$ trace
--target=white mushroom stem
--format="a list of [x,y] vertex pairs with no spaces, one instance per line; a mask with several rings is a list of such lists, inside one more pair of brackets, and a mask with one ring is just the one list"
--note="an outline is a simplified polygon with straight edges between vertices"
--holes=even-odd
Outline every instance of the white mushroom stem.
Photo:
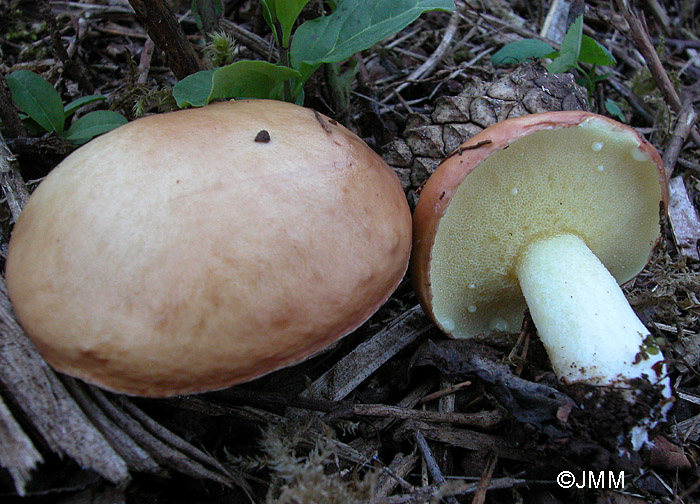
[[663,393],[670,398],[670,388],[661,363],[663,356],[656,346],[649,347],[648,343],[653,341],[648,330],[636,316],[615,279],[581,239],[573,235],[560,235],[533,242],[523,251],[517,262],[517,274],[520,285],[539,335],[548,352],[554,371],[561,380],[568,383],[582,382],[595,385],[625,386],[629,379],[646,377],[653,384],[663,382],[667,390]]

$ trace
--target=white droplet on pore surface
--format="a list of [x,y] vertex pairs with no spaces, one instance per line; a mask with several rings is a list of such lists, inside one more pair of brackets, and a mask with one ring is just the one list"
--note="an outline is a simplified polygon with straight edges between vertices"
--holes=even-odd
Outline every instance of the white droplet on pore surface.
[[518,190],[517,188],[513,188],[512,190],[511,188],[510,194],[514,196],[518,194]]
[[591,147],[594,152],[598,152],[602,150],[603,146],[603,142],[594,142]]
[[598,166],[597,169],[599,172],[603,172],[605,168],[604,167],[602,164]]
[[474,305],[469,305],[467,308],[470,313],[473,313],[477,311],[477,307]]
[[648,161],[649,160],[649,156],[648,154],[637,147],[633,148],[632,147],[631,154],[632,158],[637,161],[640,162]]
[[446,332],[450,332],[454,330],[455,328],[455,322],[451,319],[445,319],[440,321],[440,323]]
[[495,317],[490,320],[489,324],[489,328],[492,330],[505,332],[509,331],[510,327],[508,322],[504,319],[500,317]]
[[469,289],[474,289],[476,288],[476,284],[472,283],[471,282],[468,286]]

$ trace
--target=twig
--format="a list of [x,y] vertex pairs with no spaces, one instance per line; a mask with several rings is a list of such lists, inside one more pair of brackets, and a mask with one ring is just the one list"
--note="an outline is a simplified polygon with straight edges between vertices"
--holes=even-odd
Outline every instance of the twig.
[[256,34],[247,30],[241,26],[226,19],[220,19],[220,25],[225,31],[230,33],[245,46],[264,58],[267,59],[271,56],[273,47],[272,44]]
[[153,53],[154,53],[155,45],[153,41],[149,35],[146,39],[140,56],[138,74],[137,83],[142,84],[146,83],[148,79],[148,75],[150,70]]
[[63,64],[65,70],[71,79],[75,80],[85,92],[89,94],[94,92],[94,87],[87,78],[81,65],[71,58],[63,44],[55,17],[51,10],[51,6],[49,0],[39,0],[39,9],[46,24],[50,37],[54,51]]
[[400,419],[420,420],[433,423],[442,423],[458,425],[467,425],[485,429],[492,429],[501,424],[505,417],[505,413],[501,410],[494,410],[475,413],[466,413],[443,411],[432,411],[403,408],[395,406],[372,404],[353,404],[342,406],[331,412],[330,418],[336,418],[351,415],[365,416],[388,417]]
[[498,457],[493,454],[489,454],[488,460],[477,486],[477,488],[471,504],[484,504],[486,497],[487,491],[492,480],[493,475],[498,459]]
[[[418,448],[421,453],[432,478],[434,483],[439,486],[443,485],[445,483],[445,479],[436,461],[424,436],[420,430],[416,430],[414,434]],[[448,496],[446,501],[451,504],[457,504],[457,499],[453,496]]]
[[417,68],[408,76],[404,82],[395,88],[392,94],[398,94],[413,82],[430,75],[445,56],[450,48],[453,39],[459,25],[460,16],[459,9],[456,9],[451,16],[442,39],[439,45],[426,61]]
[[690,100],[686,100],[678,116],[674,130],[664,153],[663,158],[667,178],[671,178],[679,155],[686,140],[697,118],[697,114],[693,108]]
[[470,381],[464,381],[447,387],[427,395],[420,400],[417,404],[422,404],[448,395],[452,395],[463,388],[470,386],[473,383]]
[[129,0],[139,21],[145,28],[157,47],[164,53],[166,63],[174,73],[177,79],[181,79],[200,70],[201,66],[192,46],[185,35],[172,10],[164,0]]
[[644,18],[629,6],[626,0],[615,0],[623,16],[629,25],[628,35],[632,38],[633,42],[644,58],[655,82],[661,91],[666,101],[673,111],[677,113],[681,111],[681,100],[677,92],[664,68],[660,58],[655,49],[651,41]]

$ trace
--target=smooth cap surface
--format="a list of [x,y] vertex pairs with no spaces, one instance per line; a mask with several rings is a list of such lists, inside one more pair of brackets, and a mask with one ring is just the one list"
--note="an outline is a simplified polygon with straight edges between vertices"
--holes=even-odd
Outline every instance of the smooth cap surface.
[[49,363],[61,371],[114,391],[138,395],[165,396],[217,389],[248,380],[300,360],[352,331],[373,314],[399,284],[407,266],[410,250],[411,216],[397,176],[362,140],[337,123],[309,109],[275,101],[246,100],[142,118],[96,139],[70,155],[40,184],[21,215],[12,235],[6,269],[8,288],[18,319]]
[[662,162],[656,150],[631,128],[601,116],[581,111],[567,111],[528,115],[498,123],[471,138],[439,166],[424,187],[414,214],[414,243],[411,272],[423,308],[445,332],[456,337],[467,337],[496,330],[515,332],[519,330],[526,304],[519,288],[515,267],[519,254],[533,240],[559,234],[572,234],[581,238],[621,284],[633,278],[646,264],[660,233],[659,208],[667,203],[667,191]]

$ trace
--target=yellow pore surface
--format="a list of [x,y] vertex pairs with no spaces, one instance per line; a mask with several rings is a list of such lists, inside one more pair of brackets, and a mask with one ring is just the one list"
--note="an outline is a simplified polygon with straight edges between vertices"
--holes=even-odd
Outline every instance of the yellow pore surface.
[[659,203],[662,197],[657,168],[632,135],[594,118],[574,127],[538,131],[515,141],[506,148],[494,153],[472,171],[457,190],[440,222],[433,248],[430,269],[434,314],[445,330],[456,337],[467,337],[495,330],[518,332],[526,305],[518,284],[515,267],[518,256],[526,245],[540,238],[567,233],[580,237],[621,284],[642,270],[659,235]]

